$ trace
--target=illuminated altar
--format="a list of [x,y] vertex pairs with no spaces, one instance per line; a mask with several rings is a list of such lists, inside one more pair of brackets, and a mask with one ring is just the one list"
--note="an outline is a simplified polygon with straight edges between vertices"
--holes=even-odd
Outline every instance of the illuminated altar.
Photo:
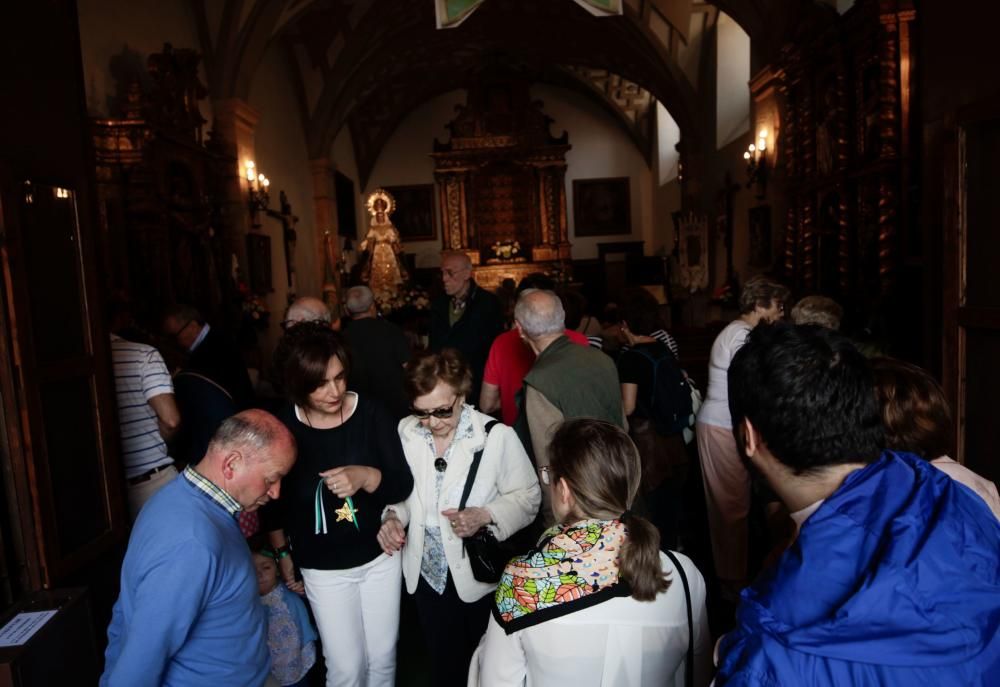
[[541,101],[531,101],[528,82],[485,76],[470,89],[466,105],[457,107],[458,114],[448,126],[451,136],[449,142],[434,144],[435,177],[442,215],[444,249],[463,251],[471,258],[477,283],[492,290],[508,277],[518,280],[530,272],[564,269],[571,255],[567,229],[565,179],[568,133],[554,138],[548,128],[553,120],[544,114]]

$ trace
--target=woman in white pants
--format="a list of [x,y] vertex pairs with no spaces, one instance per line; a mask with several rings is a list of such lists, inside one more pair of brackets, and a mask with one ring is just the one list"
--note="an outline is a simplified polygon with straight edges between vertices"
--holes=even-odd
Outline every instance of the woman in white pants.
[[270,533],[286,583],[298,592],[290,552],[302,570],[305,592],[316,619],[327,670],[326,687],[392,687],[395,682],[395,658],[398,633],[401,577],[399,560],[383,553],[377,539],[385,506],[407,498],[413,483],[391,416],[380,404],[345,389],[349,360],[340,336],[324,324],[301,323],[288,330],[281,344],[285,389],[291,403],[277,414],[296,438],[298,461],[283,481],[281,498],[275,502],[275,518],[282,527]]

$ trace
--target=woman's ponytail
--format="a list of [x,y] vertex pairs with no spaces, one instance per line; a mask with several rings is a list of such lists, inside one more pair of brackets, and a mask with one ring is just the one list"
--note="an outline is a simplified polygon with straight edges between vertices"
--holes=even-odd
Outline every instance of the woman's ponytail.
[[659,553],[660,536],[658,531],[650,521],[626,510],[621,519],[627,530],[627,536],[620,555],[619,564],[619,576],[629,584],[632,590],[632,597],[640,601],[651,601],[659,594],[669,588],[670,583],[662,569]]

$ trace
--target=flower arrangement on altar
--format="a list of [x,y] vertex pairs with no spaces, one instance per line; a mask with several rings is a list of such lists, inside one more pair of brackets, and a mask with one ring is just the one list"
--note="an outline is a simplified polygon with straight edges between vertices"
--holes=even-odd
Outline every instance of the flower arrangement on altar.
[[427,310],[430,306],[430,297],[427,291],[421,286],[414,284],[404,284],[399,287],[398,291],[392,294],[387,294],[388,297],[384,300],[379,300],[376,293],[376,297],[383,312],[387,313],[407,307],[411,307],[417,310]]
[[738,297],[739,287],[734,275],[713,291],[711,298],[711,302],[724,308],[731,308],[738,306]]
[[501,260],[511,260],[517,257],[521,249],[520,243],[515,240],[496,241],[491,247],[491,249],[496,257]]
[[270,311],[266,303],[262,297],[257,294],[252,293],[244,282],[238,283],[238,289],[242,299],[241,307],[244,320],[255,328],[263,330],[267,328],[269,321]]

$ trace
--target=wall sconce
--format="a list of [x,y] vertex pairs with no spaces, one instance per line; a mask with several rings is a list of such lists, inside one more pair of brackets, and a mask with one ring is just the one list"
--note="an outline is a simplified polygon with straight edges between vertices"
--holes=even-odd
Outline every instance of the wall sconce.
[[756,144],[751,143],[743,156],[746,162],[747,182],[746,187],[756,186],[756,198],[761,199],[765,198],[768,168],[767,159],[767,129],[762,129],[758,132]]
[[249,206],[251,215],[252,227],[260,227],[259,214],[262,210],[267,210],[269,203],[269,190],[270,181],[264,174],[257,174],[254,161],[247,160],[244,164],[246,178],[248,183],[249,195]]

